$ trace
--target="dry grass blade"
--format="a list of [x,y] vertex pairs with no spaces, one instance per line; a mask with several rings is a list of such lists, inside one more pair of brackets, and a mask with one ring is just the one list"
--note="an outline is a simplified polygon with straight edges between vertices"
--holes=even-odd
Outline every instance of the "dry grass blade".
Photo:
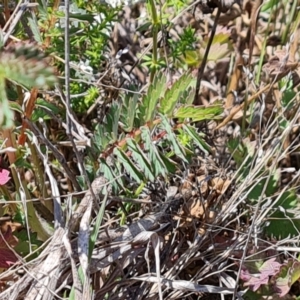
[[[234,289],[225,288],[206,285],[201,285],[195,284],[189,281],[179,280],[170,280],[163,278],[161,280],[161,284],[168,288],[173,289],[185,291],[190,291],[200,293],[210,293],[226,295],[230,295],[234,293]],[[142,275],[144,276],[137,277],[133,277],[132,280],[135,280],[149,282],[158,283],[158,281],[157,277],[146,275]],[[243,299],[242,297],[242,293],[237,294],[238,298],[239,299]]]

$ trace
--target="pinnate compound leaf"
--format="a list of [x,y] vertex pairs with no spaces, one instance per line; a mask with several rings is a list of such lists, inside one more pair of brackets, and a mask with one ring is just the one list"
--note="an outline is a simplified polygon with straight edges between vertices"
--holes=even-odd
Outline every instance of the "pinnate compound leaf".
[[[132,131],[135,124],[136,111],[138,100],[139,98],[137,94],[126,94],[124,98],[124,100],[123,104],[121,117],[120,121],[124,124],[123,126],[123,130],[127,132],[128,132]],[[138,126],[141,124],[137,124]]]
[[114,153],[117,157],[119,162],[122,163],[122,164],[129,175],[139,183],[143,181],[143,176],[127,155],[121,150],[117,148],[115,148],[114,151]]
[[113,103],[111,107],[108,115],[106,116],[107,130],[111,135],[112,140],[109,142],[112,143],[118,140],[118,124],[120,116],[120,112],[121,108],[119,104],[117,103]]
[[140,108],[141,113],[141,117],[144,121],[145,123],[153,120],[155,114],[156,108],[158,101],[163,95],[164,92],[166,88],[166,76],[164,76],[160,73],[158,73],[153,82],[149,87],[147,94],[143,97],[142,104]]
[[117,179],[118,177],[113,171],[111,167],[107,164],[106,160],[102,158],[100,158],[100,166],[99,173],[104,175],[103,176],[110,182],[111,182],[113,192],[116,193],[118,192],[118,182],[122,187],[122,182],[120,178],[118,179]]
[[179,118],[188,118],[195,122],[198,121],[206,120],[217,119],[220,114],[221,114],[223,110],[221,106],[222,105],[216,105],[208,107],[192,106],[183,106],[178,108],[174,114],[174,117]]
[[201,134],[197,132],[195,128],[191,126],[187,125],[183,125],[183,130],[191,137],[194,142],[200,149],[202,151],[206,154],[208,154],[210,151],[210,146],[201,138]]
[[196,79],[190,74],[186,74],[182,76],[172,85],[172,87],[171,88],[167,90],[165,94],[160,103],[160,107],[159,111],[163,114],[168,116],[171,117],[175,108],[176,105],[180,99],[181,96],[186,92],[189,87],[193,87],[196,83]]
[[141,137],[144,142],[144,147],[145,153],[147,153],[155,178],[159,175],[167,176],[167,169],[165,165],[160,156],[156,147],[153,143],[151,137],[149,129],[146,127],[142,127],[141,130]]
[[54,69],[48,65],[43,54],[36,48],[32,45],[21,43],[11,46],[0,52],[0,74],[2,78],[6,78],[16,82],[27,87],[44,87],[53,85],[56,81],[56,77],[54,74]]
[[185,162],[187,162],[186,155],[185,157],[185,152],[181,145],[178,143],[176,135],[175,135],[171,126],[169,123],[169,122],[165,116],[161,115],[162,122],[161,123],[161,124],[163,128],[167,133],[167,137],[166,135],[167,140],[171,143],[174,153],[179,157]]
[[145,178],[151,181],[154,181],[155,178],[152,172],[150,163],[140,147],[139,146],[135,141],[129,138],[126,141],[128,148],[132,153],[132,156],[137,163],[140,168],[143,171]]
[[12,234],[12,230],[10,226],[8,226],[7,231],[3,233],[1,233],[0,238],[0,267],[3,268],[8,268],[12,265],[18,261],[18,259],[10,247],[12,247],[12,248],[16,246],[18,242],[18,239]]
[[161,159],[166,167],[167,171],[170,173],[175,174],[175,173],[177,169],[176,168],[176,164],[177,166],[176,162],[173,161],[164,155],[162,152],[158,151],[159,154]]

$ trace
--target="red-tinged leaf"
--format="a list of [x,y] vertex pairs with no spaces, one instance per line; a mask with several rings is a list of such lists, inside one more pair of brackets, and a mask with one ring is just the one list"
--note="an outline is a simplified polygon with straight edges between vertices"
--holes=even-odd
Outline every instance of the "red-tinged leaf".
[[241,272],[240,277],[243,281],[249,281],[251,279],[251,275],[247,269],[243,270],[242,268]]
[[275,258],[271,258],[263,263],[263,264],[259,269],[260,272],[266,276],[272,276],[278,273],[279,270],[281,266],[281,264],[275,261],[277,259]]
[[275,287],[278,292],[280,297],[284,297],[285,295],[289,293],[291,286],[299,279],[300,275],[300,262],[292,259],[289,259],[287,263],[280,268],[280,272],[279,273],[275,278]]
[[253,291],[257,291],[260,287],[261,285],[265,285],[268,284],[269,280],[269,276],[268,275],[260,274],[253,274],[250,279],[243,285],[251,287],[252,292]]
[[18,259],[10,247],[13,247],[17,245],[18,241],[16,237],[12,235],[12,230],[10,226],[8,226],[8,228],[6,232],[0,234],[0,267],[3,268],[8,268],[12,265],[18,261]]
[[275,283],[276,281],[276,286],[275,284],[276,289],[278,292],[280,297],[282,297],[288,293],[290,289],[290,285],[289,271],[289,267],[285,265],[281,267],[280,272],[276,278]]
[[8,170],[4,169],[0,169],[0,185],[5,185],[10,179],[10,175],[9,177],[10,172]]
[[15,255],[14,252],[7,248],[6,249],[2,248],[0,248],[0,267],[3,268],[8,268],[14,264],[18,261],[18,259]]
[[294,261],[293,264],[292,268],[291,268],[289,273],[291,278],[291,285],[293,285],[298,279],[299,281],[300,275],[300,262],[298,261]]

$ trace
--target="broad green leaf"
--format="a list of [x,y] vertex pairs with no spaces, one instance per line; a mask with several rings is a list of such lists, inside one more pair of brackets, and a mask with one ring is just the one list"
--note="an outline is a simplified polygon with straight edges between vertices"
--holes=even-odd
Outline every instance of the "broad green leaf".
[[187,160],[185,156],[185,152],[184,150],[178,142],[177,139],[176,135],[175,135],[171,126],[169,123],[168,119],[165,116],[161,115],[161,118],[162,120],[161,124],[163,128],[167,133],[167,137],[166,135],[167,140],[171,143],[174,153],[179,157],[185,162],[187,162]]
[[114,151],[114,153],[117,157],[119,162],[121,162],[128,174],[139,183],[144,179],[142,174],[141,173],[136,167],[130,159],[123,151],[117,148],[115,148]]
[[167,90],[164,96],[160,102],[160,106],[159,111],[163,114],[168,116],[171,117],[175,108],[175,107],[183,93],[186,92],[189,87],[193,87],[196,83],[196,79],[191,76],[193,75],[189,74],[184,74],[186,75],[181,76],[172,86],[171,88]]
[[210,151],[210,147],[201,137],[201,133],[198,133],[194,127],[187,125],[183,125],[183,130],[191,137],[194,142],[201,150],[202,151],[206,154],[208,154]]
[[184,106],[180,107],[175,111],[174,116],[174,117],[179,118],[190,118],[194,122],[198,121],[207,120],[217,119],[219,115],[223,112],[221,105],[215,105],[213,106],[208,107],[194,106]]
[[[20,231],[15,231],[14,234],[19,240],[19,242],[14,249],[16,251],[23,257],[29,254],[30,254],[30,249],[28,241],[28,234],[27,230],[24,229]],[[44,243],[37,238],[37,233],[33,232],[29,232],[30,236],[31,250],[33,251],[38,249],[38,248]],[[42,250],[41,248],[40,250],[30,256],[30,258],[34,258],[38,256],[38,255]]]
[[[264,229],[267,236],[270,236],[283,239],[289,236],[298,236],[300,231],[300,219],[295,217],[298,212],[298,208],[299,198],[294,191],[288,191],[283,193],[280,198],[277,202],[275,208],[277,207],[276,211],[272,214],[268,216],[268,223]],[[280,206],[283,208],[279,209],[279,207]],[[293,210],[296,213],[292,213]]]
[[143,171],[144,175],[148,180],[153,181],[155,180],[155,178],[152,172],[150,163],[147,158],[143,151],[135,141],[129,138],[125,140],[126,141],[128,149],[129,150],[132,152],[132,156],[137,163],[140,169]]
[[[255,184],[247,189],[251,191],[248,194],[248,199],[251,200],[258,200],[261,196],[263,192],[265,184],[267,183],[267,188],[266,186],[265,194],[268,198],[272,196],[276,193],[278,184],[280,177],[280,172],[279,170],[275,170],[273,174],[267,175],[270,173],[264,174],[264,172],[258,172],[260,173],[256,177],[260,179],[259,181],[255,181]],[[267,181],[267,176],[270,176],[269,180]]]
[[155,144],[152,141],[149,129],[146,127],[142,127],[141,130],[141,137],[144,142],[144,146],[145,154],[148,155],[149,159],[154,175],[155,176],[161,175],[165,176],[167,175],[167,171],[166,167],[159,154]]
[[147,94],[143,97],[142,104],[140,108],[141,114],[141,116],[145,123],[153,120],[155,114],[156,108],[158,101],[163,95],[164,92],[166,88],[166,76],[162,75],[162,73],[158,73],[154,79],[153,83],[149,86]]

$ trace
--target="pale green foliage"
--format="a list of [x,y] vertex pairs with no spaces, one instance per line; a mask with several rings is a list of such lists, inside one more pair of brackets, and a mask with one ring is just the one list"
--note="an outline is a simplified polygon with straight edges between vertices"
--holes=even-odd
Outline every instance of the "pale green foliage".
[[[166,76],[158,73],[153,83],[149,86],[148,91],[141,99],[135,94],[125,96],[122,104],[113,104],[103,123],[97,127],[95,139],[95,146],[98,150],[98,155],[104,157],[113,154],[117,158],[113,166],[109,166],[102,158],[100,170],[106,176],[108,180],[112,180],[116,177],[123,174],[124,170],[137,183],[152,181],[160,175],[165,177],[170,173],[174,173],[179,165],[188,163],[190,155],[193,151],[195,146],[200,148],[205,153],[209,153],[209,147],[196,129],[190,122],[202,120],[210,120],[218,117],[222,111],[221,105],[214,105],[210,107],[191,106],[189,94],[193,96],[193,87],[196,80],[189,74],[185,74],[169,88],[167,88]],[[176,158],[176,163],[172,160]]]

